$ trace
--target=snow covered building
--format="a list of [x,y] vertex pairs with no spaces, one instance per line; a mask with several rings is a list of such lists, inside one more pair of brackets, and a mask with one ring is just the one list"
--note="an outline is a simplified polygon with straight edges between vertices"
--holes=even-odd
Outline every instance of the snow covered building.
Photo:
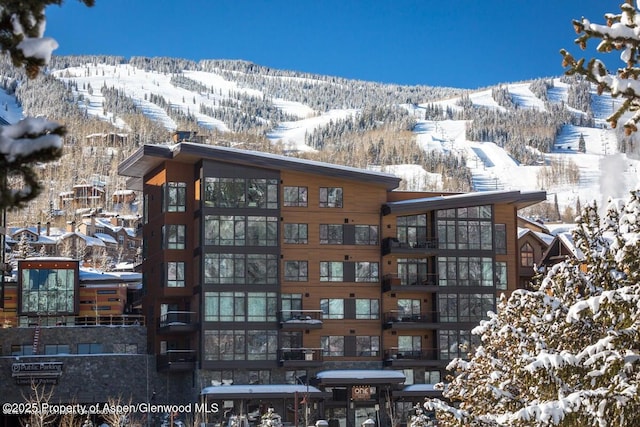
[[315,419],[339,420],[357,426],[362,416],[375,413],[391,399],[405,415],[441,380],[450,359],[467,354],[474,342],[470,330],[494,307],[497,295],[519,287],[518,210],[545,200],[545,192],[497,191],[463,194],[397,191],[401,178],[384,173],[245,150],[183,142],[173,145],[144,145],[119,165],[119,174],[128,177],[128,189],[143,192],[143,251],[140,265],[145,293],[142,304],[148,327],[148,351],[156,355],[157,369],[177,385],[190,384],[193,399],[214,399],[251,412],[261,405],[274,404],[284,421],[295,422],[294,396],[282,397],[284,388],[269,387],[257,394],[241,397],[235,386],[301,384],[318,389]]

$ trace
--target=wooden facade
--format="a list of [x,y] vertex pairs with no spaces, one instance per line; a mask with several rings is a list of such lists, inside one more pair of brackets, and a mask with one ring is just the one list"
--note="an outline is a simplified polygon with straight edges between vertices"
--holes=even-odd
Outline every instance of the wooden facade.
[[[401,370],[407,377],[406,383],[431,383],[451,359],[471,349],[462,344],[486,311],[495,309],[495,297],[519,287],[517,210],[547,199],[544,192],[503,191],[463,194],[395,191],[401,179],[387,174],[268,154],[182,142],[174,146],[143,146],[119,166],[119,174],[130,177],[129,188],[144,192],[142,271],[146,293],[142,306],[149,325],[147,349],[158,356],[160,370],[194,373],[197,384],[206,384],[220,375],[231,375],[235,384],[249,383],[248,373],[256,373],[264,382],[282,383],[303,373],[307,380],[325,369]],[[444,351],[444,343],[457,341],[462,351]],[[339,401],[328,399],[327,407],[344,405]]]

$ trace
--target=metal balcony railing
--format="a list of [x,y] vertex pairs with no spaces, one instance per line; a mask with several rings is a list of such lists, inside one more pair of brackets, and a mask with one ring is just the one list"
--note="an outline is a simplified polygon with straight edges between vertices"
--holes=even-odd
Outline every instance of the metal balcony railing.
[[161,316],[159,319],[159,326],[160,328],[172,326],[178,326],[197,325],[197,320],[196,313],[189,311],[169,311]]
[[418,313],[409,313],[402,310],[392,310],[384,313],[384,321],[389,324],[396,323],[438,323],[438,311],[422,311]]

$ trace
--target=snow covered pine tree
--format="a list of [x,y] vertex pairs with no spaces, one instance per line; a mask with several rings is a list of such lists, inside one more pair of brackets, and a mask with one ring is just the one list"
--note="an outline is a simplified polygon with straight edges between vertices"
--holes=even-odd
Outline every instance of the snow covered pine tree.
[[[0,127],[0,208],[21,208],[28,201],[36,197],[42,189],[32,165],[36,163],[53,161],[61,156],[62,138],[66,129],[60,124],[41,118],[27,118],[16,124]],[[63,0],[3,0],[0,5],[0,49],[11,56],[13,64],[17,67],[24,67],[28,78],[34,78],[39,74],[40,68],[48,63],[52,52],[57,46],[55,40],[43,36],[46,21],[44,10],[47,5],[61,5]],[[92,6],[95,0],[79,0],[88,6]]]
[[596,58],[592,59],[585,65],[585,58],[577,60],[563,48],[560,52],[563,57],[562,67],[569,67],[564,74],[571,75],[577,74],[585,76],[587,80],[597,85],[599,93],[608,92],[615,98],[620,97],[625,100],[618,109],[606,119],[614,129],[621,117],[628,112],[635,113],[624,122],[625,134],[630,135],[638,130],[637,126],[640,119],[640,92],[639,85],[640,70],[638,66],[640,38],[640,12],[633,5],[633,0],[626,0],[621,6],[621,14],[609,13],[605,15],[606,24],[594,24],[585,18],[573,21],[574,28],[579,36],[575,41],[582,49],[586,49],[587,43],[590,39],[601,39],[596,51],[603,53],[608,53],[615,50],[621,52],[621,59],[625,64],[624,68],[619,68],[615,75],[609,74],[604,63]]
[[539,279],[537,291],[517,290],[509,298],[500,300],[496,314],[492,313],[473,332],[481,337],[481,343],[469,361],[455,359],[447,368],[456,373],[449,384],[443,385],[445,400],[430,399],[425,402],[425,409],[436,411],[440,426],[591,426],[604,427],[640,425],[640,396],[638,392],[640,377],[640,284],[640,191],[634,191],[627,202],[611,201],[604,217],[600,217],[595,203],[585,207],[574,233],[574,241],[584,256],[579,259],[569,259],[553,266]]

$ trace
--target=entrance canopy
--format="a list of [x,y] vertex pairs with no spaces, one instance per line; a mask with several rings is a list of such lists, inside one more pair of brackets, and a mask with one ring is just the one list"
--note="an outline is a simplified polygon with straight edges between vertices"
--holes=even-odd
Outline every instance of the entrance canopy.
[[295,398],[296,392],[300,398],[308,394],[310,398],[322,399],[329,394],[321,391],[315,387],[296,384],[247,385],[233,385],[212,386],[204,388],[201,392],[201,396],[205,396],[209,399],[257,399],[280,398]]
[[390,384],[403,384],[406,378],[402,372],[393,370],[329,370],[320,372],[316,376],[320,384],[325,386],[338,385],[350,385],[367,384],[371,385]]
[[405,386],[402,390],[393,391],[393,397],[414,397],[421,398],[442,396],[442,391],[435,388],[433,384],[414,384]]

